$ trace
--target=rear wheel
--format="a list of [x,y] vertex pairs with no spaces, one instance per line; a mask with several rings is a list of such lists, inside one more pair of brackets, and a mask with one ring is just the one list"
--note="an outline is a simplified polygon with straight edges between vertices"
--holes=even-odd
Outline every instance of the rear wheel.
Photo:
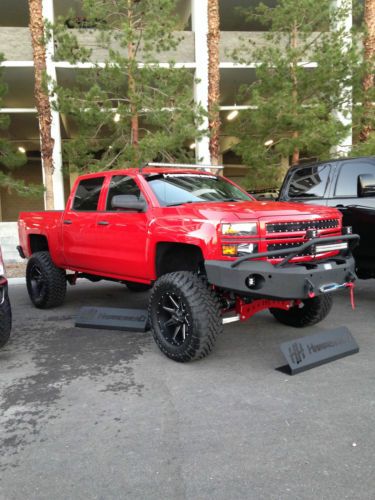
[[0,347],[3,347],[7,342],[10,336],[12,321],[11,308],[9,299],[6,295],[3,302],[0,306]]
[[315,325],[324,319],[329,313],[332,307],[333,300],[331,295],[322,295],[320,296],[309,299],[302,300],[300,304],[293,307],[288,310],[285,310],[273,308],[270,309],[271,314],[281,323],[286,325],[300,328]]
[[28,293],[33,304],[38,308],[45,309],[61,305],[64,301],[66,293],[66,275],[65,271],[55,266],[51,259],[49,252],[45,251],[41,251],[32,255],[28,262],[26,270],[26,281]]
[[162,352],[168,357],[176,361],[185,362],[203,358],[209,354],[213,348],[218,334],[222,333],[222,324],[220,306],[214,294],[198,276],[191,272],[176,272],[164,275],[156,281],[152,291],[149,303],[149,319],[151,328],[155,341]]

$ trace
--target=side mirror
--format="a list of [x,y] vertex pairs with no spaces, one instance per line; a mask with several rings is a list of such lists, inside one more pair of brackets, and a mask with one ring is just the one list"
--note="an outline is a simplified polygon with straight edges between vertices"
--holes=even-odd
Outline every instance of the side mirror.
[[375,196],[375,176],[371,174],[363,174],[358,176],[357,188],[358,196],[359,197],[370,197]]
[[112,209],[120,209],[134,211],[141,212],[145,211],[147,206],[145,200],[140,200],[134,195],[115,195],[111,201],[111,205]]

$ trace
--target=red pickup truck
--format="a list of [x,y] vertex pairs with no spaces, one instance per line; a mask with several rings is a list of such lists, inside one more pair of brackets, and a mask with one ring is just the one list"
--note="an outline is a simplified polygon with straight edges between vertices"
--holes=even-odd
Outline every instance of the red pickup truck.
[[39,308],[55,307],[63,303],[68,282],[73,285],[78,277],[86,278],[94,282],[103,279],[125,283],[130,290],[141,291],[152,288],[149,300],[149,322],[155,340],[162,352],[172,359],[183,362],[204,357],[210,352],[224,323],[248,318],[262,309],[269,309],[275,318],[284,324],[300,327],[315,324],[327,316],[332,304],[331,293],[338,289],[353,286],[355,275],[351,247],[359,238],[342,225],[342,216],[336,209],[292,203],[258,202],[231,181],[206,171],[155,166],[143,168],[103,172],[81,176],[77,179],[64,211],[21,213],[19,221],[20,254],[29,259],[26,273],[27,287],[32,303]]

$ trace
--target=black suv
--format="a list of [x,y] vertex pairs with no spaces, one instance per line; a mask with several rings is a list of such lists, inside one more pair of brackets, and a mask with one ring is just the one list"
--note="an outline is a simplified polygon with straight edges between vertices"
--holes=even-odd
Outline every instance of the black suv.
[[3,347],[5,345],[9,338],[11,330],[12,320],[11,308],[9,299],[8,294],[8,286],[7,281],[5,277],[5,270],[1,252],[0,248],[0,347]]
[[360,243],[353,253],[356,260],[357,273],[360,278],[375,278],[375,157],[362,157],[358,158],[340,159],[304,165],[296,165],[290,168],[284,180],[279,197],[279,201],[292,201],[337,207],[343,214],[343,226],[353,226],[353,232],[360,235]]

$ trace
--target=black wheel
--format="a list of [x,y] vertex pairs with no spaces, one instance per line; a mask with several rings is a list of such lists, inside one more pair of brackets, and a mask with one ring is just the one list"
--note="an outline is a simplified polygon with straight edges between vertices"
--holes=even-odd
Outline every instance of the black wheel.
[[144,292],[149,290],[153,287],[151,285],[133,282],[126,282],[126,285],[129,290],[133,292]]
[[[12,319],[11,308],[9,299],[6,295],[0,307],[0,347],[3,347],[7,342],[10,336],[12,323]],[[0,298],[2,295],[0,292]]]
[[332,307],[333,300],[331,295],[323,295],[309,299],[303,300],[300,305],[290,308],[288,311],[274,308],[270,309],[271,314],[280,322],[286,325],[296,327],[303,327],[315,325],[324,319],[329,313]]
[[185,362],[203,358],[209,354],[213,348],[218,334],[222,332],[222,321],[219,303],[214,294],[200,278],[191,272],[176,272],[164,275],[155,282],[149,301],[149,319],[152,333],[159,348],[166,356],[176,361]]
[[65,271],[55,266],[52,261],[49,252],[45,251],[41,251],[32,255],[28,262],[26,270],[26,277],[27,289],[31,300],[36,307],[43,309],[54,307],[61,305],[64,301],[66,293],[66,275]]

